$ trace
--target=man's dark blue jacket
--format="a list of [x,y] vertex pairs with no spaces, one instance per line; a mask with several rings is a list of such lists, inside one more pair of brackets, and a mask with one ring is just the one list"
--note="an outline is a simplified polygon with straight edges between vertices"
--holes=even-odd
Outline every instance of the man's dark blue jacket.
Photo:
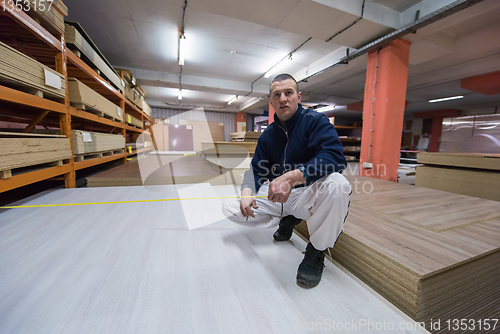
[[257,193],[260,187],[266,180],[270,181],[289,171],[296,169],[301,165],[305,167],[305,185],[307,186],[319,179],[334,172],[342,172],[348,165],[343,154],[343,146],[339,139],[336,131],[326,115],[309,109],[305,109],[298,103],[298,108],[293,117],[283,123],[276,117],[274,122],[268,126],[260,137],[251,164],[251,169],[245,172],[244,178],[241,189],[248,187]]

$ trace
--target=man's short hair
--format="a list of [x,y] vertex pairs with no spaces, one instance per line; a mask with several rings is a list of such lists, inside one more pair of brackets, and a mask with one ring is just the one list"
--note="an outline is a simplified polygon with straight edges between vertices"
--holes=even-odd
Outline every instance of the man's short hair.
[[[294,81],[295,83],[296,93],[300,92],[299,91],[299,86],[297,82],[293,76],[287,73],[283,73],[276,76],[275,76],[270,85],[271,87],[274,82],[287,80],[290,79]],[[272,93],[270,89],[270,94]]]

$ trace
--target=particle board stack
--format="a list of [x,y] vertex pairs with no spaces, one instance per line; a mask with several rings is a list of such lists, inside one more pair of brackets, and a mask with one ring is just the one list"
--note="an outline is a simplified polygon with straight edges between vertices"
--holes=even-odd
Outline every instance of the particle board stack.
[[126,123],[130,124],[131,125],[135,126],[140,129],[143,129],[143,122],[132,115],[125,113],[125,117]]
[[[138,82],[130,70],[115,68],[121,75],[122,73],[125,84],[125,88],[124,93],[125,97],[138,107],[140,109],[144,109],[143,105],[145,102],[144,100],[145,94]],[[149,108],[149,106],[146,107]]]
[[206,142],[202,142],[202,148],[203,154],[208,155],[218,155],[222,156],[229,155],[248,155],[252,156],[254,155],[257,142]]
[[63,35],[65,31],[64,21],[64,17],[68,15],[68,9],[61,0],[49,1],[22,1],[21,7],[24,9],[28,7],[26,2],[29,2],[29,10],[27,11],[28,15],[38,21],[42,27],[57,37]]
[[63,136],[57,135],[45,135],[27,134],[4,132],[0,132],[0,172],[1,178],[7,178],[12,176],[12,169],[20,168],[30,166],[52,162],[62,162],[62,160],[71,158],[71,149],[69,139]]
[[68,78],[68,88],[70,103],[78,109],[90,111],[97,111],[100,116],[107,116],[123,123],[123,110],[118,106],[105,98],[75,78]]
[[[497,318],[500,314],[500,287],[497,282],[500,274],[500,203],[471,197],[364,177],[347,176],[352,186],[350,209],[344,231],[331,251],[334,259],[415,320],[426,322],[428,329],[430,321],[441,319],[442,330],[433,333],[445,333],[443,323],[449,319],[476,319]],[[299,233],[309,236],[304,222],[298,226]]]
[[105,133],[89,132],[78,130],[72,130],[72,140],[73,152],[75,155],[80,154],[90,153],[94,153],[117,150],[125,148],[125,138],[121,135],[107,134]]
[[66,82],[65,77],[61,74],[40,63],[18,51],[1,42],[0,43],[0,81],[14,86],[38,91],[50,97],[61,98],[65,98],[65,88]]
[[418,163],[422,163],[425,165],[417,167],[415,184],[418,186],[460,194],[493,200],[500,201],[500,154],[449,153],[434,153],[422,152],[417,155]]
[[252,141],[258,141],[259,138],[262,133],[261,132],[247,131],[245,132],[235,132],[230,134],[231,138],[231,142],[236,142],[247,141],[251,142]]
[[173,155],[149,155],[120,166],[111,169],[91,176],[87,180],[87,187],[104,187],[127,186],[152,186],[157,185],[180,184],[209,183],[212,185],[227,185],[231,178],[227,175],[223,175],[221,171],[210,168],[202,158],[198,156]]
[[149,117],[151,117],[151,108],[144,99],[142,102],[142,108],[144,113]]
[[108,80],[118,89],[122,92],[125,90],[124,83],[113,68],[95,45],[90,38],[79,24],[75,22],[66,21],[65,28],[65,36],[66,42],[70,48],[77,49],[77,55],[80,51],[91,64],[91,67],[97,68],[102,76],[103,76]]
[[202,142],[216,142],[224,140],[224,123],[220,122],[214,122],[190,120],[183,120],[179,120],[179,125],[184,125],[192,127],[193,133],[193,147],[194,151],[198,152],[202,152]]

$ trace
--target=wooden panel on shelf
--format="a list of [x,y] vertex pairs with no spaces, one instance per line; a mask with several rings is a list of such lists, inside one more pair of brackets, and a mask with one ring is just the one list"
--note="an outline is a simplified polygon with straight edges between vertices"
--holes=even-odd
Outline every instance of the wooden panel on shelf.
[[[85,119],[94,122],[110,126],[119,128],[123,128],[124,127],[123,123],[114,121],[85,111],[77,109],[73,107],[70,107],[70,114],[73,116]],[[131,130],[137,130],[139,129],[131,128]]]
[[114,102],[119,103],[120,100],[123,99],[123,95],[116,89],[99,75],[91,68],[79,58],[75,53],[68,49],[66,49],[68,61],[68,76],[77,78],[79,80],[95,90],[100,94],[113,101]]
[[127,99],[125,99],[125,112],[129,113],[133,115],[138,118],[141,118],[141,115],[145,120],[149,121],[150,120],[149,116],[148,116],[130,101]]
[[35,36],[43,41],[52,47],[62,52],[63,48],[61,41],[56,38],[23,11],[12,10],[11,11],[7,1],[2,1],[4,2],[0,2],[0,15],[6,15],[10,17],[20,25],[28,30]]

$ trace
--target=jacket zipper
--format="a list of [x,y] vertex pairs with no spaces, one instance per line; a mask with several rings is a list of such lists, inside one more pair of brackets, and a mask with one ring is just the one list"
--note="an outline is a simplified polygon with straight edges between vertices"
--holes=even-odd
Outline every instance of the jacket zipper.
[[[287,144],[285,145],[284,154],[284,158],[283,163],[284,171],[286,172],[285,168],[286,160],[286,155],[287,147],[289,143],[289,139],[288,132],[285,125],[283,123],[283,127],[279,126],[285,133],[285,134],[287,138]],[[283,203],[281,203],[281,208],[280,219],[284,218],[283,217]]]

